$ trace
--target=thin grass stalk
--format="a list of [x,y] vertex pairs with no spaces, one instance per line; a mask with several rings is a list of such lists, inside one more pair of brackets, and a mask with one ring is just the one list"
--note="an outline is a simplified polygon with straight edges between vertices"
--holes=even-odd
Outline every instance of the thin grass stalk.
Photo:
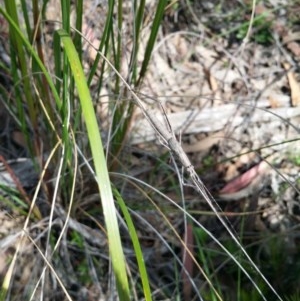
[[[28,72],[28,68],[26,56],[22,43],[20,36],[16,32],[16,30],[10,23],[9,28],[11,44],[11,58],[17,59],[17,65],[12,64],[13,71],[16,77],[17,75],[17,67],[20,67],[21,77],[23,84],[24,89],[23,89],[28,107],[28,111],[32,125],[34,133],[34,140],[36,143],[37,133],[37,118],[36,111],[34,105],[34,99],[31,92],[30,75]],[[8,15],[10,15],[15,24],[17,28],[20,28],[16,6],[15,1],[5,0],[5,5]],[[23,129],[27,139],[27,144],[30,150],[39,155],[39,150],[36,148],[32,151],[30,140],[28,136],[28,130],[25,129],[25,124],[23,124]],[[19,98],[17,98],[19,108],[23,105],[23,101]],[[18,112],[22,114],[21,110]]]
[[[101,41],[99,47],[98,51],[102,52],[104,46],[106,46],[106,50],[103,52],[107,54],[107,49],[108,51],[110,33],[112,30],[113,26],[113,20],[114,0],[109,0],[108,3],[108,12],[106,21]],[[91,83],[92,79],[94,76],[98,66],[99,61],[101,57],[100,53],[98,53],[96,57],[92,67],[87,81],[88,85],[88,87]],[[105,61],[104,63],[103,61],[103,71],[104,69]]]
[[[132,117],[132,113],[130,108],[133,104],[129,104],[121,99],[120,98],[115,105],[111,129],[114,138],[111,147],[111,151],[113,158],[118,157],[124,145],[126,138],[128,127],[130,123]],[[122,46],[122,34],[123,12],[123,0],[118,0],[118,14],[117,39],[115,43],[115,34],[113,30],[111,31],[112,47],[113,54],[115,63],[114,66],[118,72],[121,72]],[[121,88],[120,83],[120,79],[117,75],[115,78],[115,87],[114,91],[115,95],[120,95]],[[113,159],[111,166],[112,171],[116,168],[116,161]],[[126,99],[126,92],[122,96]]]
[[[51,120],[54,120],[54,115],[51,104],[50,93],[49,86],[45,77],[44,73],[40,73],[40,69],[35,60],[32,60],[32,74],[36,73],[35,78],[38,84],[35,86],[38,90],[41,99],[42,99]],[[38,55],[43,65],[45,61],[44,56],[43,46],[41,40],[41,18],[42,14],[39,8],[38,0],[33,0],[33,17],[34,21],[32,33],[30,37],[33,45],[34,41],[36,46]],[[51,141],[52,139],[55,137],[51,137]],[[24,14],[25,16],[25,11]]]
[[[116,105],[116,109],[114,113],[112,125],[112,132],[115,138],[112,147],[112,152],[113,156],[117,157],[123,148],[132,119],[133,115],[134,106],[133,102],[128,103],[124,101],[121,103]],[[136,88],[138,86],[145,74],[151,55],[162,18],[167,1],[160,1],[157,7],[156,13],[145,53],[145,54],[138,82],[131,75],[130,83],[132,80]],[[136,61],[138,51],[139,39],[145,7],[144,1],[142,1],[138,10],[136,20],[134,20],[134,42],[130,65],[130,66],[135,74]],[[119,60],[121,57],[121,42],[120,37],[122,21],[122,11],[120,11],[122,0],[119,0],[118,21],[118,31],[117,50],[115,62],[116,62],[115,68],[119,73]],[[120,80],[117,75],[116,80],[115,91],[116,95],[119,95],[120,87]],[[125,89],[124,98],[127,98],[127,89]],[[111,169],[115,169],[114,163]],[[134,10],[136,5],[134,3]]]
[[34,60],[35,60],[41,71],[44,74],[48,84],[50,88],[57,106],[58,110],[60,110],[62,104],[61,101],[51,77],[49,73],[35,51],[35,50],[29,42],[22,32],[19,27],[6,11],[0,6],[0,12],[5,18],[9,23],[12,28],[14,29],[14,33],[18,36],[20,44],[21,45],[23,44],[27,49]]
[[[61,95],[62,84],[62,80],[60,79],[63,77],[63,73],[61,55],[60,51],[55,51],[53,52],[54,58],[54,65],[55,83],[55,88],[58,94]],[[56,49],[60,49],[60,40],[58,36],[56,35],[54,35],[53,42],[53,46],[54,50]]]
[[[25,26],[27,33],[27,35],[31,42],[32,42],[32,29],[30,25],[30,20],[29,13],[28,13],[26,0],[22,0],[20,1],[21,5],[21,9],[23,14]],[[37,2],[37,0],[32,0],[33,5],[33,9],[35,5],[35,2]],[[16,1],[14,0],[13,0],[11,1]]]
[[104,152],[98,125],[91,97],[89,92],[87,83],[75,48],[69,35],[63,30],[59,30],[55,33],[60,36],[65,51],[69,61],[71,70],[74,77],[78,92],[83,114],[85,121],[93,159],[95,168],[96,180],[98,185],[101,198],[102,207],[104,214],[105,223],[107,230],[108,240],[110,253],[112,260],[112,264],[116,280],[117,287],[120,300],[125,301],[129,301],[130,297],[129,288],[123,251],[122,247],[115,206]]
[[[197,251],[198,249],[198,259],[199,257],[201,264],[202,262],[203,269],[208,278],[211,279],[212,275],[211,269],[212,271],[213,269],[212,259],[212,255],[209,251],[205,252],[203,246],[207,243],[206,238],[208,237],[206,232],[199,228],[194,228],[195,237],[196,245],[198,246]],[[215,295],[215,291],[211,289],[209,292],[210,296],[210,300],[215,301],[219,298]],[[217,279],[215,276],[215,281],[213,281],[213,282],[216,287],[216,291],[218,291],[218,293],[222,293]]]
[[[23,48],[22,43],[19,36],[15,33],[15,28],[10,25],[9,28],[9,35],[11,40],[12,50],[16,52],[11,53],[11,57],[18,56],[18,61],[22,76],[22,80],[24,83],[24,90],[28,106],[29,106],[29,113],[31,117],[31,121],[32,121],[34,126],[36,121],[36,117],[34,113],[33,104],[33,99],[32,99],[30,83],[29,79],[29,75],[27,71],[27,61],[25,56],[25,52]],[[5,0],[5,5],[7,13],[9,14],[14,21],[17,27],[20,28],[16,5],[15,1]]]
[[156,39],[158,32],[159,27],[161,23],[164,14],[164,10],[168,0],[160,0],[158,3],[156,13],[152,24],[150,36],[148,40],[142,65],[141,69],[137,83],[137,87],[138,86],[144,77],[150,60],[153,49]]
[[70,34],[70,12],[71,14],[70,0],[63,0],[65,1],[61,1],[62,20],[62,26],[65,31],[69,34]]
[[[104,70],[105,72],[106,63],[104,60],[101,65],[101,68],[100,75],[97,87],[97,95],[100,95],[102,87],[103,87],[103,79],[105,74]],[[105,44],[104,53],[105,56],[109,55],[108,54],[110,41],[108,38]]]
[[[70,159],[72,155],[72,148],[70,144],[69,133],[70,119],[70,115],[74,108],[74,93],[75,87],[73,78],[71,74],[68,58],[66,52],[63,52],[62,71],[62,83],[63,81],[62,89],[62,107],[60,113],[62,120],[62,142],[64,145],[64,150],[65,150],[63,170],[62,173],[64,173],[66,169],[67,165],[70,165]],[[62,25],[64,30],[69,34],[71,29],[70,24],[71,7],[70,0],[61,1],[62,21]],[[63,178],[62,181],[63,193],[65,194],[65,198],[68,199],[68,191],[69,183],[68,179]],[[60,43],[57,43],[54,51],[60,54]],[[72,173],[72,167],[68,171]]]
[[81,34],[82,30],[83,4],[83,0],[78,0],[76,3],[76,25],[75,23],[76,30],[74,40],[74,44],[79,57],[79,60],[82,61],[82,36]]
[[[116,69],[120,72],[122,55],[122,35],[123,15],[123,0],[118,0],[118,10],[117,17],[118,15],[117,21],[118,19],[117,26],[117,43],[116,52],[114,58],[114,65]],[[115,91],[116,95],[120,95],[120,81],[119,77],[116,76],[115,81]],[[113,38],[115,35],[112,30],[111,33],[113,34]]]
[[129,66],[129,71],[130,69],[132,73],[131,80],[134,84],[136,87],[137,67],[137,55],[139,50],[140,36],[142,29],[143,20],[145,8],[145,0],[140,0],[140,4],[137,9],[137,0],[134,0],[133,9],[134,16],[133,33],[133,46],[131,54]]
[[[26,142],[28,146],[29,151],[33,154],[34,151],[29,142],[30,140],[28,128],[26,120],[25,111],[23,105],[23,101],[20,84],[20,80],[18,70],[17,62],[17,58],[14,54],[14,56],[11,56],[11,72],[12,78],[14,83],[16,83],[14,86],[14,92],[16,108],[17,109],[16,116],[17,117],[21,132],[24,134]],[[11,49],[11,54],[13,51],[13,49]],[[10,48],[13,48],[12,44]]]

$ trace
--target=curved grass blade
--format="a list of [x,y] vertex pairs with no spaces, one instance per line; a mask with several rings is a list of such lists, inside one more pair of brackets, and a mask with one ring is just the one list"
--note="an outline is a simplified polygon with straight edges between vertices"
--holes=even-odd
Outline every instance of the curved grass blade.
[[152,300],[151,293],[148,276],[144,260],[143,255],[139,241],[136,230],[129,212],[123,199],[116,188],[112,188],[117,201],[122,211],[128,227],[129,232],[133,245],[138,265],[141,279],[143,287],[145,300],[147,301],[151,301]]
[[77,88],[82,110],[86,125],[89,140],[95,167],[96,177],[97,182],[100,193],[101,199],[107,231],[110,252],[113,268],[116,278],[117,287],[120,300],[129,301],[130,297],[129,288],[123,251],[121,243],[120,234],[118,226],[116,211],[109,176],[99,129],[92,101],[85,76],[74,45],[70,37],[65,31],[61,29],[56,32],[59,36],[64,46],[64,50],[69,60],[70,66]]

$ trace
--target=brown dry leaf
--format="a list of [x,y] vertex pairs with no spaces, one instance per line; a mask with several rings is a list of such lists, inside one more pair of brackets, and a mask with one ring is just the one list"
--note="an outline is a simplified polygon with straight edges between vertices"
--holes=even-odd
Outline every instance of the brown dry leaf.
[[294,72],[291,71],[287,71],[291,68],[289,64],[285,62],[283,65],[286,71],[288,72],[287,75],[291,91],[291,103],[293,107],[298,106],[300,105],[300,89],[299,84],[296,79],[295,76]]
[[219,192],[219,197],[224,200],[236,200],[251,195],[263,182],[263,177],[266,171],[269,166],[267,162],[261,161],[260,163],[251,168],[247,171],[241,175],[235,178],[225,185]]

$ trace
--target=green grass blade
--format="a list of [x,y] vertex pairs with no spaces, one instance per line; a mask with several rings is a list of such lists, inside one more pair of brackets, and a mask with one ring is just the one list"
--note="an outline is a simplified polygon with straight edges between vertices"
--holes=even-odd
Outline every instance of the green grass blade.
[[[29,19],[30,19],[28,12],[27,5],[25,0],[21,0],[21,5],[24,18],[24,20],[28,37],[31,41],[32,37],[32,30],[31,28]],[[39,0],[34,0],[33,2],[33,6],[34,8],[36,4],[37,6],[37,1]]]
[[82,38],[81,34],[82,30],[83,12],[83,0],[78,0],[76,6],[76,30],[74,40],[74,44],[78,54],[80,61],[82,60]]
[[[54,63],[55,81],[55,86],[58,94],[61,94],[61,90],[62,82],[61,80],[63,76],[62,73],[62,68],[61,55],[60,51],[54,51],[53,55],[54,57]],[[60,47],[60,40],[58,36],[56,35],[54,35],[53,42],[53,48],[55,49],[59,49]]]
[[[118,14],[117,38],[117,46],[115,56],[114,55],[115,68],[120,72],[121,61],[122,55],[122,33],[123,13],[123,2],[122,0],[118,0]],[[115,91],[116,95],[119,95],[120,87],[120,78],[117,76],[115,79]],[[114,36],[113,34],[112,39]]]
[[47,82],[50,88],[56,103],[56,104],[59,110],[61,106],[61,101],[51,77],[49,73],[42,62],[32,46],[28,40],[21,31],[19,27],[6,11],[0,6],[0,14],[2,14],[9,23],[12,28],[13,26],[15,34],[21,39],[19,41],[21,45],[23,44],[27,49],[31,55],[34,60],[35,60],[41,71],[45,76]]
[[125,203],[122,197],[117,190],[118,189],[113,188],[113,191],[117,201],[123,213],[126,222],[128,227],[129,232],[133,245],[139,269],[140,275],[142,282],[144,292],[144,296],[146,301],[152,301],[150,285],[146,268],[144,261],[143,255],[139,241],[137,233],[130,215]]
[[136,82],[136,78],[137,60],[137,56],[139,48],[140,41],[139,40],[142,29],[144,15],[145,9],[145,0],[140,1],[138,9],[137,6],[137,1],[135,0],[133,5],[134,5],[135,18],[134,19],[134,27],[133,25],[134,31],[133,47],[132,51],[129,65],[130,70],[132,70],[132,79],[134,83]]
[[149,39],[147,43],[146,49],[142,65],[139,77],[137,84],[138,85],[144,76],[146,72],[150,59],[156,39],[159,27],[161,23],[161,21],[163,17],[165,7],[168,1],[169,0],[162,0],[158,2],[156,13],[154,18],[150,35]]
[[65,1],[61,1],[62,20],[62,24],[65,31],[66,29],[66,32],[70,33],[70,11],[71,13],[70,4],[70,0],[63,0]]
[[16,31],[16,26],[19,30],[20,27],[18,19],[17,10],[15,1],[5,0],[5,4],[8,15],[10,15],[15,24],[15,28],[10,22],[10,35],[12,47],[11,48],[11,57],[16,56],[18,57],[18,61],[21,72],[23,84],[24,84],[24,93],[26,98],[26,102],[28,106],[29,115],[34,129],[37,127],[37,119],[36,112],[34,108],[34,100],[31,91],[30,76],[29,78],[28,70],[26,54],[24,50],[22,40],[20,36]]
[[[105,44],[106,48],[104,52],[105,53],[107,53],[109,44],[109,38],[111,29],[112,31],[113,26],[113,22],[114,4],[115,0],[109,0],[108,3],[108,10],[107,17],[104,29],[99,48],[100,49],[98,49],[101,53]],[[89,86],[92,81],[94,75],[95,75],[98,65],[100,58],[100,53],[98,53],[96,57],[90,72],[88,79],[88,84]],[[102,68],[103,71],[104,69],[105,63],[104,61]],[[100,73],[103,74],[103,72]]]
[[129,288],[123,251],[121,242],[113,196],[101,138],[99,129],[91,97],[89,91],[86,79],[75,48],[69,35],[63,30],[58,30],[57,33],[60,37],[70,64],[71,70],[75,80],[85,121],[96,173],[96,178],[100,193],[101,199],[107,231],[110,252],[113,267],[116,278],[118,292],[120,300],[129,301],[130,297]]

